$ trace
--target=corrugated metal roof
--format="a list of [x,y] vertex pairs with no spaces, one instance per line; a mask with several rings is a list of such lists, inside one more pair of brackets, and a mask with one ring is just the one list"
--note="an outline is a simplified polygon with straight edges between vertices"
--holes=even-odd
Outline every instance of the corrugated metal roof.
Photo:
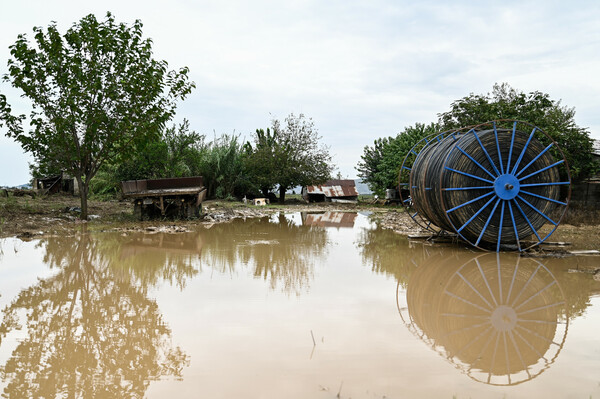
[[354,180],[330,180],[321,185],[307,186],[307,194],[323,194],[327,197],[354,197],[359,195],[356,189]]

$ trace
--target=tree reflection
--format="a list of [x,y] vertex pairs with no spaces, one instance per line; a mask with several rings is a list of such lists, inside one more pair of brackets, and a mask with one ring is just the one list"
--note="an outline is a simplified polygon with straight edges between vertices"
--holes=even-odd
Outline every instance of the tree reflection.
[[393,276],[401,285],[405,287],[416,267],[431,255],[435,250],[431,247],[420,245],[413,246],[404,236],[397,234],[390,230],[378,228],[374,229],[365,228],[360,233],[357,241],[357,245],[361,252],[363,264],[369,266],[371,270],[377,273],[382,273]]
[[215,225],[203,233],[202,239],[204,243],[202,261],[203,265],[209,265],[219,271],[234,273],[233,265],[247,265],[252,268],[254,276],[269,282],[270,286],[274,289],[281,285],[285,292],[299,294],[303,289],[307,288],[313,276],[314,265],[317,259],[324,258],[328,242],[326,229],[296,224],[282,213],[276,216],[244,220],[235,220],[230,223]]
[[19,317],[27,317],[25,338],[18,340],[11,356],[0,369],[0,375],[6,384],[5,396],[14,398],[55,397],[92,398],[99,397],[122,398],[143,397],[150,380],[169,375],[179,377],[188,360],[184,352],[171,344],[171,332],[164,320],[155,301],[146,296],[147,286],[136,280],[136,270],[114,269],[111,263],[113,256],[106,242],[87,234],[81,234],[74,237],[44,240],[41,244],[46,247],[45,262],[59,270],[53,277],[40,280],[37,284],[22,291],[3,311],[3,319],[0,328],[0,344],[5,343],[7,335],[20,328]]

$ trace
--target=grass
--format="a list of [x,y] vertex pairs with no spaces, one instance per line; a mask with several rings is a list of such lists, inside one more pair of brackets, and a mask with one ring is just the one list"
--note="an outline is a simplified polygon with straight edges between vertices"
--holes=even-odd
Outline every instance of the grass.
[[585,206],[574,203],[569,205],[569,208],[562,223],[576,226],[595,225],[600,225],[600,210],[590,206]]

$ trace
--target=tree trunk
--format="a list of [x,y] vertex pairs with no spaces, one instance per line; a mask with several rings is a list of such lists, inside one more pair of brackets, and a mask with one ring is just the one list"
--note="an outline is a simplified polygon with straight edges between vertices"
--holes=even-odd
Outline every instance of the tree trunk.
[[80,219],[83,220],[87,220],[88,218],[87,200],[89,187],[89,181],[87,178],[85,183],[83,183],[81,176],[76,176],[79,186],[80,197],[81,203],[81,210]]
[[285,194],[286,188],[282,187],[280,187],[279,190],[279,204],[284,204],[285,200]]

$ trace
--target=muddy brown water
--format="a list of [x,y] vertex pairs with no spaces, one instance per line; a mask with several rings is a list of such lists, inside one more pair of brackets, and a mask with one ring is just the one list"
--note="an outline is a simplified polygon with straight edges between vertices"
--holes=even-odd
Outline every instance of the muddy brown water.
[[105,233],[64,235],[25,242],[17,239],[0,239],[0,376],[4,397],[213,398],[567,398],[600,397],[600,283],[590,274],[568,272],[597,264],[597,258],[522,258],[514,254],[483,253],[455,246],[427,245],[378,228],[363,214],[330,212],[318,214],[289,214],[223,223],[181,234]]

